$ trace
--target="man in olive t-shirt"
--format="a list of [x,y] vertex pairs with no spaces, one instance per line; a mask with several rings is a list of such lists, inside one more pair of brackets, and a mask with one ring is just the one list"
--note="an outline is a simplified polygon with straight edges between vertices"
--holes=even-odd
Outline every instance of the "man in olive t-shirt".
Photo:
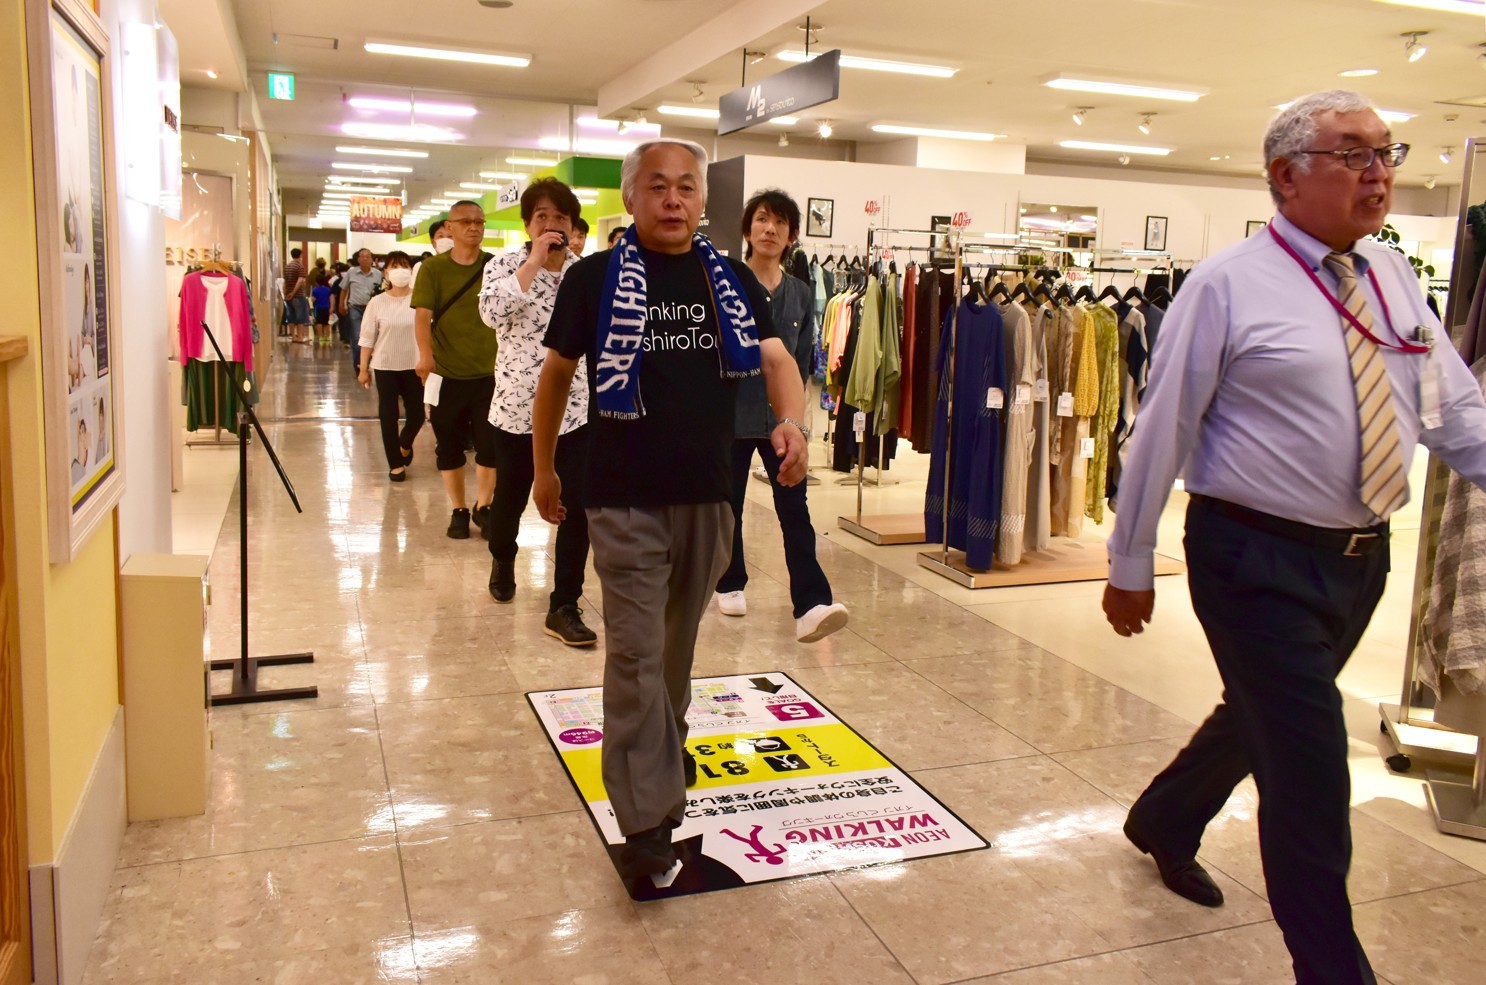
[[456,539],[468,538],[471,514],[466,499],[464,475],[466,445],[473,434],[478,489],[474,513],[481,527],[493,496],[496,477],[494,431],[487,418],[493,396],[497,335],[480,317],[478,302],[484,265],[491,258],[480,250],[486,222],[479,204],[464,200],[452,206],[445,227],[453,232],[454,249],[423,262],[411,296],[419,354],[417,373],[426,384],[431,372],[443,378],[430,418],[436,441],[436,461],[453,509],[447,536]]

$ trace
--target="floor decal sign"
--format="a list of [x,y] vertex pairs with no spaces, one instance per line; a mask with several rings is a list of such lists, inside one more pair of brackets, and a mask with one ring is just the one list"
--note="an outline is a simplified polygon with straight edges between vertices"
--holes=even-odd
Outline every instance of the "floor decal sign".
[[[698,763],[698,782],[689,790],[685,822],[672,836],[682,867],[651,885],[629,888],[637,900],[683,895],[869,865],[987,848],[987,841],[785,674],[773,673],[694,680],[687,746]],[[615,861],[623,842],[602,784],[600,763],[603,734],[601,687],[527,693],[528,699]]]

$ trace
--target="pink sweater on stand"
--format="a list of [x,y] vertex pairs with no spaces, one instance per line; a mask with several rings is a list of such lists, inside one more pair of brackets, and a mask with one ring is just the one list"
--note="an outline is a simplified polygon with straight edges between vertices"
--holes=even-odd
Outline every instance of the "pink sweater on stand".
[[[187,275],[183,281],[180,297],[179,339],[181,359],[201,359],[204,352],[211,352],[202,325],[205,315],[208,291],[203,282],[206,277],[231,279],[224,298],[231,322],[232,338],[232,353],[248,372],[252,370],[252,331],[251,300],[245,283],[242,279],[223,274],[213,274],[199,271]],[[226,340],[218,338],[218,344],[222,345]]]

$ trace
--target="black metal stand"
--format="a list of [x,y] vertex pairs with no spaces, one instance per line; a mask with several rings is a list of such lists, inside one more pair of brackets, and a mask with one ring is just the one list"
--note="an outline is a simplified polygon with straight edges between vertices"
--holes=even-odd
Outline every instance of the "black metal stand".
[[[249,656],[248,547],[248,458],[249,424],[257,434],[297,512],[304,513],[295,490],[264,432],[250,402],[247,387],[232,371],[228,375],[237,393],[241,407],[238,416],[239,469],[239,497],[241,650],[240,657],[210,661],[210,670],[234,670],[232,688],[227,693],[210,695],[212,706],[265,702],[318,697],[318,686],[272,689],[260,689],[258,685],[259,667],[312,663],[315,659],[311,651],[260,657]],[[229,364],[207,324],[203,321],[202,326],[208,340],[224,365]]]

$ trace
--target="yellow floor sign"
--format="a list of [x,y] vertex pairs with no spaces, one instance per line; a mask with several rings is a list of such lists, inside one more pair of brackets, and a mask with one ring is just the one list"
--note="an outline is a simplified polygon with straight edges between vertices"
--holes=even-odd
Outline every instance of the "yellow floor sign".
[[[694,680],[687,746],[698,764],[698,781],[688,792],[685,823],[672,836],[683,866],[667,888],[629,887],[637,899],[681,895],[879,863],[977,850],[988,846],[978,834],[788,676],[772,673]],[[615,822],[601,778],[603,727],[601,687],[531,693],[527,696],[614,858],[624,840]]]

